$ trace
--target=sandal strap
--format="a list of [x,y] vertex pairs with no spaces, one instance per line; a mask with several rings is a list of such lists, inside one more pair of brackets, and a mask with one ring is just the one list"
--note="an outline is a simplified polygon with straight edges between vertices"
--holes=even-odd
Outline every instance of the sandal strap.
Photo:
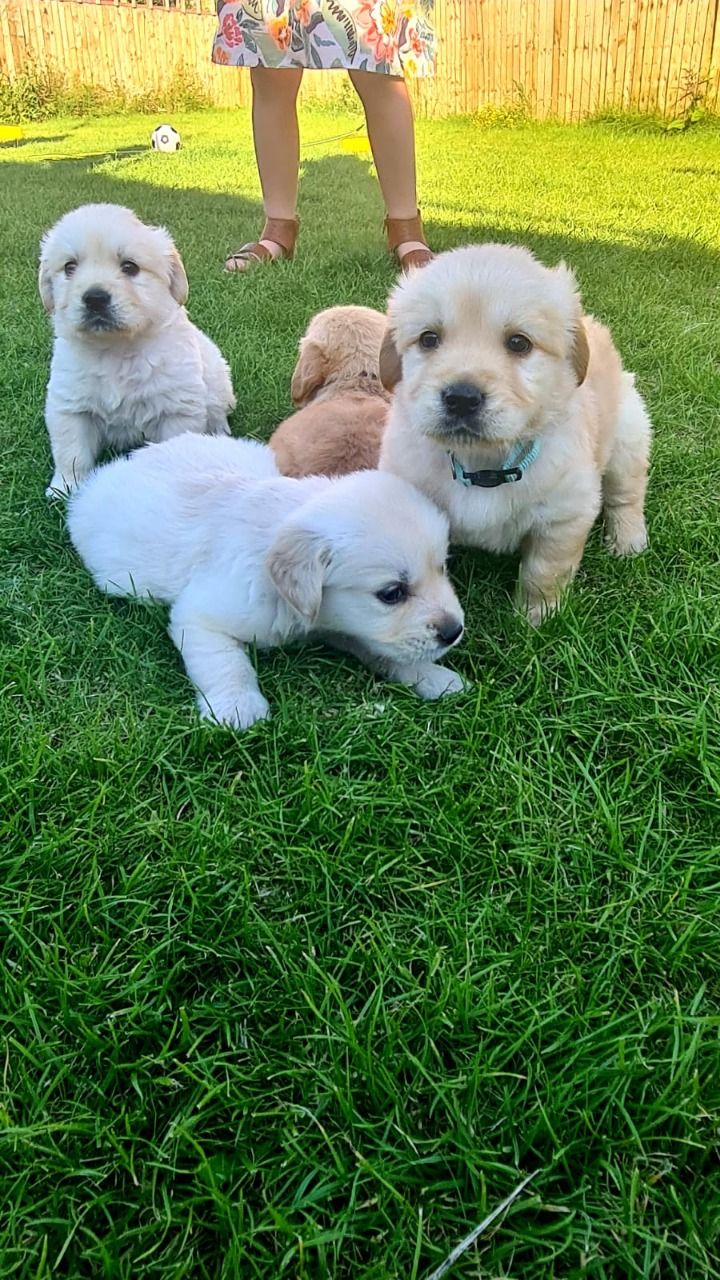
[[413,241],[425,243],[425,238],[422,225],[420,210],[418,209],[416,215],[411,218],[391,218],[387,215],[384,220],[384,226],[391,252],[395,251],[400,244]]
[[403,270],[413,267],[421,267],[426,265],[433,259],[433,255],[429,248],[421,250],[419,249],[412,250],[401,256],[397,255]]
[[242,246],[237,250],[227,255],[226,262],[242,262],[255,261],[260,262],[273,259],[272,253],[263,245],[259,242],[252,242]]
[[299,229],[299,218],[283,219],[267,217],[262,231],[259,240],[268,240],[280,246],[284,256],[290,259],[293,255]]
[[[266,218],[265,224],[258,240],[243,245],[237,250],[227,255],[226,262],[262,262],[273,261],[277,258],[292,258],[299,229],[299,218],[289,219]],[[277,244],[282,252],[275,256],[261,241],[265,240]]]

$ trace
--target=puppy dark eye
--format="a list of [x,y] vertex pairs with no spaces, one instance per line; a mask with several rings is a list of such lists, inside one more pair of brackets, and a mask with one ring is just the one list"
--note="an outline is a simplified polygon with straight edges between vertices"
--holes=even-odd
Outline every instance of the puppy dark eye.
[[422,332],[418,340],[421,348],[428,350],[436,348],[440,345],[440,336],[436,331],[429,330]]
[[73,275],[76,270],[78,263],[74,260],[70,260],[64,264],[64,271],[65,275],[69,278]]
[[140,269],[137,263],[131,260],[126,260],[121,263],[121,270],[126,276],[133,277],[137,276]]
[[407,584],[399,582],[389,584],[375,593],[378,600],[387,605],[396,605],[402,603],[408,599],[409,593],[409,589]]
[[519,333],[509,335],[506,341],[506,346],[509,351],[514,354],[519,355],[527,354],[532,348],[532,343],[526,335]]

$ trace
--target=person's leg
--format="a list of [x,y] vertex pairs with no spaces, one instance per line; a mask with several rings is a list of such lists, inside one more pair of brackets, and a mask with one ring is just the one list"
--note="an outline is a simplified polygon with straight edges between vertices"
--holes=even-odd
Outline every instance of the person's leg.
[[[350,71],[350,78],[364,108],[370,142],[388,219],[412,222],[417,219],[418,208],[416,182],[414,127],[412,107],[404,79],[379,73]],[[409,252],[426,250],[425,243],[417,238],[396,244],[395,249],[401,261]],[[418,224],[415,234],[422,233]]]
[[[253,137],[265,213],[268,220],[291,221],[295,219],[298,182],[299,154],[299,135],[296,104],[303,70],[255,67],[251,69]],[[270,239],[263,238],[260,243],[272,257],[279,257],[288,246]],[[225,264],[229,270],[244,269],[249,263],[239,255],[232,255]]]

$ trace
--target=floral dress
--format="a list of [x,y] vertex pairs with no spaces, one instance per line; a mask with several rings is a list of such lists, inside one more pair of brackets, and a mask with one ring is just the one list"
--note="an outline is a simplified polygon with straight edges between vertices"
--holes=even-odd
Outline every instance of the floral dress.
[[434,0],[242,0],[218,0],[218,29],[214,40],[212,59],[217,64],[251,67],[360,70],[395,75],[421,76],[432,73],[434,37],[432,23]]

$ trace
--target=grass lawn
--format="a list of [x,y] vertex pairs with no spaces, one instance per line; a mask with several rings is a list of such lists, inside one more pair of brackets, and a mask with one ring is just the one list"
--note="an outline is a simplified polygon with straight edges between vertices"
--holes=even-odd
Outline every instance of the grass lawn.
[[30,126],[25,143],[0,149],[1,688],[2,804],[1,849],[0,1276],[420,1280],[529,1172],[537,1175],[503,1220],[453,1267],[448,1280],[720,1276],[720,922],[719,674],[720,135],[708,128],[673,137],[606,126],[483,128],[465,121],[421,125],[418,140],[424,215],[435,248],[494,238],[526,242],[551,264],[564,255],[577,271],[587,306],[609,323],[648,400],[657,432],[649,499],[650,551],[636,562],[613,562],[594,533],[567,609],[534,635],[511,610],[514,562],[458,551],[451,567],[468,612],[467,636],[452,663],[474,682],[469,695],[431,707],[321,648],[261,656],[258,670],[275,718],[241,736],[202,725],[160,612],[101,598],[68,546],[61,509],[43,498],[51,467],[42,413],[50,340],[34,282],[38,236],[66,209],[89,200],[122,202],[171,227],[189,269],[191,314],[224,348],[240,395],[234,430],[265,438],[287,410],[297,340],[312,312],[342,300],[382,306],[394,273],[381,248],[381,206],[367,158],[335,140],[358,116],[313,112],[304,118],[301,252],[296,261],[238,280],[221,274],[222,255],[257,233],[260,208],[246,113],[179,117],[185,147],[177,157],[151,154],[147,118]]

